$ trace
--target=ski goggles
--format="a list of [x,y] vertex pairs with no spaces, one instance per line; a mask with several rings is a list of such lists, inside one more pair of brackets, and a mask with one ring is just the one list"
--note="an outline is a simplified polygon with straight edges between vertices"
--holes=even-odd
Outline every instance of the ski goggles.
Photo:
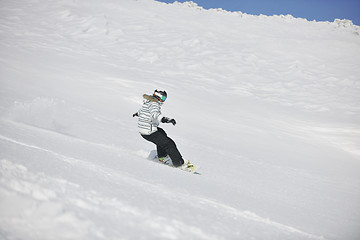
[[161,97],[154,94],[153,96],[157,98],[160,102],[164,102],[167,98],[166,96],[161,96]]
[[160,99],[161,102],[163,102],[168,98],[166,96],[162,96]]

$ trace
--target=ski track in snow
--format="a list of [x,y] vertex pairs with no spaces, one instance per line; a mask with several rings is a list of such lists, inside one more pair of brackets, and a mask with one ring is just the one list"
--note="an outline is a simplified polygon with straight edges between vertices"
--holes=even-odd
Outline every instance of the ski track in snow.
[[[289,16],[254,16],[239,12],[233,13],[219,9],[205,10],[192,2],[165,4],[150,0],[88,1],[3,0],[0,6],[0,198],[0,239],[287,239],[358,239],[360,233],[360,176],[360,97],[360,46],[359,27],[346,20],[337,20],[333,22],[311,22]],[[144,141],[137,132],[136,121],[131,116],[141,105],[141,96],[157,88],[167,89],[169,97],[163,108],[163,114],[177,119],[176,127],[165,125],[166,132],[174,139],[183,155],[201,166],[201,177],[151,162],[146,159],[155,146]]]

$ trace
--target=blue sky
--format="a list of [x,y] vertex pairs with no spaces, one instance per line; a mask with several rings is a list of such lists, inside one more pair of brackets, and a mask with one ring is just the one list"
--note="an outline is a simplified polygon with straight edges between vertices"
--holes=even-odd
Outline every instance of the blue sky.
[[[206,9],[213,8],[221,8],[230,11],[240,11],[244,13],[258,15],[260,14],[269,15],[291,14],[295,17],[305,18],[309,20],[324,21],[328,21],[332,22],[335,18],[352,20],[354,24],[360,26],[360,0],[191,0]],[[175,0],[156,0],[162,2],[171,3]],[[176,0],[179,2],[184,2],[187,0]]]

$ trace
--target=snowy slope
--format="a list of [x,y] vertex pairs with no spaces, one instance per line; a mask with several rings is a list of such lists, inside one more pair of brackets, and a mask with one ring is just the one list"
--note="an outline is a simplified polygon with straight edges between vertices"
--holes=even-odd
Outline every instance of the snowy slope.
[[[311,22],[289,16],[254,16],[239,12],[231,13],[220,10],[205,10],[191,2],[166,4],[150,0],[86,0],[20,0],[16,1],[1,0],[0,8],[0,239],[263,239],[359,239],[360,235],[360,29],[349,21]],[[163,125],[164,129],[176,142],[182,154],[201,167],[201,175],[194,175],[146,160],[155,147],[141,138],[137,131],[137,121],[131,115],[141,107],[143,93],[151,93],[156,88],[167,90],[169,97],[163,108],[164,115],[177,119],[177,126]]]

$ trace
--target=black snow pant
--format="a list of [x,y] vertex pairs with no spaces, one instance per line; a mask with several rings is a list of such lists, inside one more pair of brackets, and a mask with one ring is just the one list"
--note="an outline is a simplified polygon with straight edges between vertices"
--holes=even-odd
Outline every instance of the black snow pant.
[[184,161],[180,153],[177,148],[177,147],[175,143],[172,139],[168,137],[166,133],[163,129],[158,127],[158,131],[155,132],[149,135],[141,135],[143,138],[153,143],[157,146],[157,149],[158,157],[166,157],[168,154],[172,161],[174,166],[177,167],[183,165]]

